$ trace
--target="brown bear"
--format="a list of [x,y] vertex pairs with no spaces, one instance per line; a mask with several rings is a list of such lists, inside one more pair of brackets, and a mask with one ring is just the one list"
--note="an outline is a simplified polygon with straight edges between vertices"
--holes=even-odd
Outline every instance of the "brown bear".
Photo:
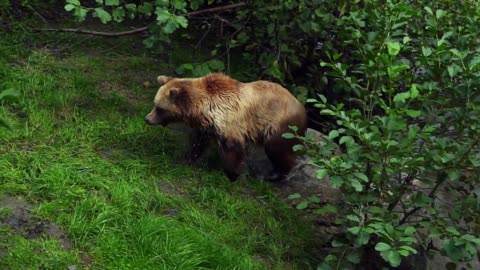
[[173,78],[159,75],[157,79],[161,86],[154,99],[154,108],[145,118],[146,123],[150,125],[161,125],[165,126],[170,123],[181,121],[194,128],[190,149],[190,161],[195,161],[203,151],[208,140],[213,137],[218,141],[222,158],[224,171],[230,180],[235,181],[240,174],[239,170],[244,158],[244,145],[248,143],[263,144],[266,153],[275,171],[266,179],[272,181],[283,179],[297,163],[292,147],[299,142],[294,139],[286,139],[282,137],[283,132],[291,132],[290,126],[297,126],[299,135],[304,135],[307,123],[306,109],[289,91],[278,84],[266,81],[258,81],[243,83],[223,74],[215,73],[198,78]]

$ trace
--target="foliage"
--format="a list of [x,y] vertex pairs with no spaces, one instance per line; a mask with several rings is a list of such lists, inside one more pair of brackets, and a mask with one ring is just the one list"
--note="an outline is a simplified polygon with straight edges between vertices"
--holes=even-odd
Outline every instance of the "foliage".
[[[349,11],[334,22],[345,30],[336,34],[348,51],[333,47],[325,51],[327,59],[320,64],[328,70],[327,75],[334,79],[336,86],[351,94],[349,102],[358,105],[358,109],[347,109],[343,103],[330,105],[323,95],[312,101],[322,114],[334,117],[338,127],[330,131],[324,141],[315,143],[303,137],[307,150],[318,167],[318,177],[330,176],[332,184],[343,191],[347,207],[342,208],[340,222],[345,228],[345,234],[332,243],[335,251],[326,258],[320,269],[330,269],[334,266],[364,263],[373,247],[391,266],[399,266],[403,257],[438,249],[456,263],[471,260],[477,253],[479,241],[480,208],[478,191],[480,164],[480,94],[479,87],[480,55],[477,47],[480,31],[477,26],[480,21],[480,7],[477,2],[469,1],[460,2],[448,1],[393,2],[365,1],[362,9],[351,6]],[[339,154],[334,153],[333,142],[337,142],[346,150]]]
[[[81,20],[91,13],[105,23],[141,16],[154,20],[145,43],[151,47],[158,41],[169,42],[170,36],[183,28],[200,29],[194,27],[228,22],[228,32],[211,49],[216,61],[228,63],[223,65],[185,63],[177,69],[177,73],[194,75],[217,69],[229,69],[230,52],[235,50],[244,62],[249,63],[252,78],[267,77],[286,84],[300,97],[316,97],[319,101],[311,100],[326,119],[333,119],[327,138],[317,144],[304,137],[305,145],[295,148],[309,153],[318,167],[318,177],[330,176],[333,185],[342,190],[348,207],[342,207],[340,223],[345,227],[345,234],[332,241],[333,251],[324,261],[323,269],[364,262],[375,251],[392,266],[398,266],[404,257],[439,249],[454,262],[469,260],[476,252],[479,239],[480,208],[477,191],[480,156],[478,143],[480,115],[479,76],[480,58],[478,46],[480,8],[477,1],[377,1],[253,1],[245,8],[223,16],[212,16],[190,25],[186,13],[230,1],[144,1],[139,6],[126,1],[97,1],[98,6],[86,7],[75,0],[69,0],[65,8]],[[334,141],[343,147],[343,153],[335,154]],[[330,213],[336,211],[336,207],[325,207],[321,212]],[[311,198],[298,208],[305,208],[317,199]],[[216,53],[223,48],[226,53]]]

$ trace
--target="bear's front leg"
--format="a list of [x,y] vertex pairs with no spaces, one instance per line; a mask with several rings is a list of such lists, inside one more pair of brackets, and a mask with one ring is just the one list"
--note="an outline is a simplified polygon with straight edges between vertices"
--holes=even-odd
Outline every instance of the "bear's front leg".
[[243,147],[240,143],[229,140],[220,140],[219,142],[220,150],[223,161],[224,172],[231,181],[236,181],[240,175],[240,171],[241,165],[244,159]]
[[196,162],[201,156],[205,151],[211,138],[211,134],[207,131],[202,129],[194,128],[190,137],[190,144],[188,149],[185,155],[185,158],[188,164],[192,164]]

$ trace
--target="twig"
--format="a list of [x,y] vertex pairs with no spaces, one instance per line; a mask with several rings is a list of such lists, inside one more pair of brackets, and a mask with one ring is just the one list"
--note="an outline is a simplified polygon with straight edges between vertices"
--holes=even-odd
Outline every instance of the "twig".
[[[136,34],[147,31],[149,27],[145,26],[147,27],[143,27],[125,31],[117,32],[107,32],[87,30],[83,29],[69,28],[34,28],[33,31],[38,32],[69,32],[81,34],[86,34],[99,36],[110,37],[116,37]],[[246,6],[246,2],[239,2],[241,3],[234,4],[218,7],[205,9],[182,14],[179,16],[189,16],[187,17],[195,16],[203,14],[208,13],[222,12],[227,10],[232,9],[238,8]]]

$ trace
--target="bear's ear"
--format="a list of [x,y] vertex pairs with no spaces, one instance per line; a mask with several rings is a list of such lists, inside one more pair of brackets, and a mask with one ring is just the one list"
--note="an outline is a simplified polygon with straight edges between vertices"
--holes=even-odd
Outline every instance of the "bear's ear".
[[164,76],[165,75],[161,75],[157,77],[157,80],[160,85],[164,85],[165,84],[172,79],[173,79],[172,77]]

